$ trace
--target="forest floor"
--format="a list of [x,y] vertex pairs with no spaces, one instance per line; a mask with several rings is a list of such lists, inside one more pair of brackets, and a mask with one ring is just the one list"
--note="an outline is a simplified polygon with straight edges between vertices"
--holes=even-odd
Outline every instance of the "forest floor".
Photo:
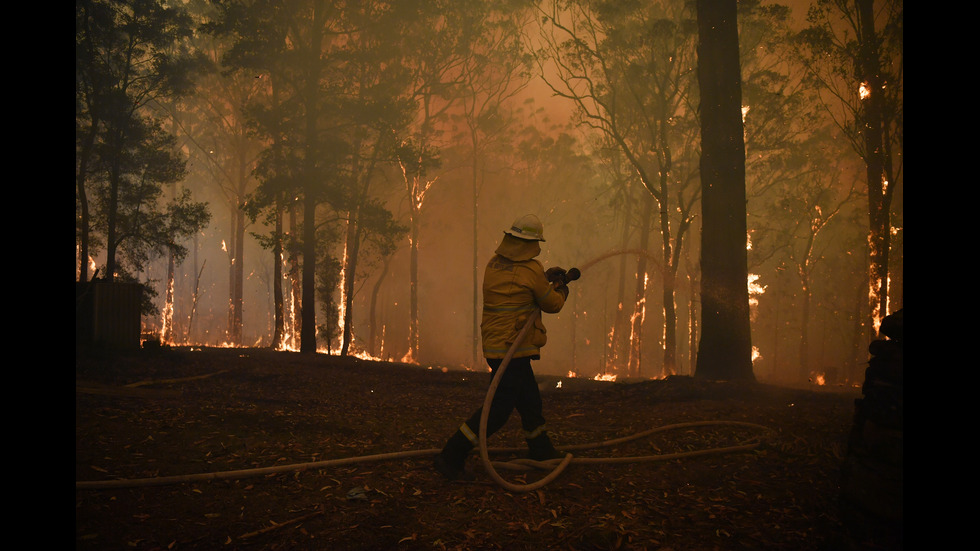
[[[76,549],[119,550],[221,549],[226,550],[580,550],[830,550],[851,548],[838,516],[839,476],[860,388],[793,389],[754,383],[713,383],[685,377],[630,383],[539,376],[546,416],[558,446],[613,440],[655,427],[705,421],[737,421],[762,426],[715,425],[682,427],[616,446],[574,452],[576,457],[614,457],[683,454],[668,460],[570,465],[555,481],[530,492],[508,491],[491,479],[475,453],[467,463],[475,482],[446,482],[431,468],[431,455],[306,468],[312,462],[437,448],[485,398],[488,374],[256,349],[160,349],[108,356],[76,355]],[[492,447],[523,447],[517,413],[489,442]],[[689,452],[741,444],[761,438],[761,445],[748,451],[697,456]],[[209,473],[225,473],[225,477],[160,484],[141,480]],[[512,483],[533,482],[548,473],[497,470]],[[119,488],[98,483],[120,479],[130,480]]]

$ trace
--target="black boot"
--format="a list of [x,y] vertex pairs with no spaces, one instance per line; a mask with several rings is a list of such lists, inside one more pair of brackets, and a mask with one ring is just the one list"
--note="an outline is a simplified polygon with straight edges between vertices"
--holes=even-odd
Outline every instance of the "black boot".
[[529,450],[528,457],[535,461],[546,461],[552,459],[564,458],[564,455],[555,449],[546,431],[535,437],[526,440]]
[[433,464],[436,470],[446,478],[451,481],[459,480],[470,481],[476,478],[464,468],[465,460],[467,456],[474,446],[458,429],[449,439],[443,449],[434,459]]

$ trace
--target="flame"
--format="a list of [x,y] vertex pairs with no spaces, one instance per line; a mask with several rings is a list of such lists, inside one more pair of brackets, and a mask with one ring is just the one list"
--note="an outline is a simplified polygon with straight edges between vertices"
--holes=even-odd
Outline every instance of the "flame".
[[880,279],[874,279],[869,287],[869,299],[872,305],[872,310],[871,314],[874,333],[877,334],[885,314],[881,312],[879,299]]
[[762,358],[762,356],[757,346],[752,346],[751,362],[754,364],[757,360]]
[[338,332],[341,342],[343,341],[346,307],[346,284],[348,258],[347,242],[345,238],[341,263],[340,276],[338,286],[339,295],[337,324]]
[[[380,362],[385,361],[379,357],[373,356],[365,351],[354,349],[352,346],[351,349],[348,353],[349,356],[357,357],[357,358],[370,361],[376,361]],[[443,367],[444,371],[447,369]]]
[[821,373],[816,375],[813,380],[816,385],[820,386],[824,386],[826,383],[825,379],[825,375]]
[[859,97],[862,101],[866,99],[871,95],[870,89],[867,82],[862,82],[859,86]]
[[617,379],[617,374],[598,374],[592,379],[598,381],[607,381],[611,382]]
[[174,308],[173,300],[172,300],[175,282],[172,279],[168,281],[168,290],[165,296],[171,297],[171,300],[165,302],[162,314],[162,318],[160,334],[161,343],[166,344],[173,344],[173,342],[167,342],[167,334],[171,335],[171,341],[172,341],[172,331]]
[[767,287],[759,284],[757,282],[760,276],[756,274],[748,274],[748,278],[747,281],[750,306],[758,306],[759,302],[757,297],[765,293]]
[[[282,351],[298,352],[300,348],[298,341],[298,336],[295,296],[292,291],[284,291],[292,287],[289,272],[282,273],[284,293],[283,318],[283,333],[281,341],[277,350]],[[280,253],[280,262],[285,266],[286,259],[284,253]]]
[[[606,360],[606,368],[610,368],[615,365],[617,358],[615,342],[616,336],[616,328],[614,323],[608,334],[608,344],[607,348],[609,352],[609,356]],[[617,307],[617,312],[621,312],[623,308],[623,304],[621,301]]]
[[645,273],[642,289],[642,298],[635,305],[633,314],[629,317],[630,325],[630,344],[628,366],[628,373],[631,375],[638,375],[640,367],[640,351],[639,334],[641,330],[645,319],[646,297],[646,291],[648,287],[649,279],[649,273]]

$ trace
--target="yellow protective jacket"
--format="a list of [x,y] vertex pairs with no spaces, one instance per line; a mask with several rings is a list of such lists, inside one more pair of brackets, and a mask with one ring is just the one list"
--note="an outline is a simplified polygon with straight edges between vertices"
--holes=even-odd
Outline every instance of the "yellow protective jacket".
[[[515,260],[496,254],[488,264],[484,275],[483,292],[484,301],[481,327],[484,357],[500,359],[504,357],[531,314],[538,308],[544,313],[558,313],[563,306],[568,292],[567,287],[558,288],[546,279],[543,267],[537,259]],[[521,345],[517,349],[513,357],[537,357],[547,340],[545,325],[539,317]]]

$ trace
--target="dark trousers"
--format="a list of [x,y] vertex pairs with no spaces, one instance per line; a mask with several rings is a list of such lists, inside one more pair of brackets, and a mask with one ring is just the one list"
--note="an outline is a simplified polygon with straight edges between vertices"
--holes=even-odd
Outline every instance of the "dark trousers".
[[[512,411],[516,409],[520,415],[522,427],[529,438],[535,436],[535,431],[541,430],[545,423],[541,395],[531,365],[531,357],[512,358],[508,364],[499,383],[490,407],[487,424],[487,436],[492,435],[504,426]],[[471,415],[466,424],[477,438],[482,414],[482,406]],[[502,361],[501,359],[486,359],[491,369],[491,381]]]

